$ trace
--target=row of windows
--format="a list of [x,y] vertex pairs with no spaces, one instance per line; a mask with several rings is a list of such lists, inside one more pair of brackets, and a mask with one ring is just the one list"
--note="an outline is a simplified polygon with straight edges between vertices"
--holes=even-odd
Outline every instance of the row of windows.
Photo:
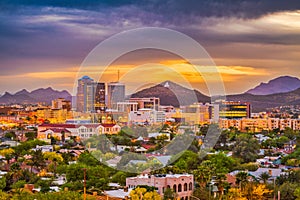
[[[184,192],[185,191],[189,191],[187,190],[191,191],[192,189],[192,183],[189,183],[189,187],[187,183],[186,182],[183,186],[183,188],[182,187],[182,184],[178,184],[178,188],[175,183],[173,186],[173,191],[176,192],[182,192],[182,190],[183,189]],[[170,188],[169,184],[167,187]],[[163,187],[163,191],[164,193],[164,189]]]
[[[93,128],[86,129],[82,128],[83,129],[79,129],[79,133],[81,133],[94,132]],[[112,131],[115,132],[119,131],[119,129],[117,128],[112,128]],[[110,130],[110,128],[105,128],[105,132],[109,132]],[[102,129],[100,127],[98,131],[100,133],[102,133]]]
[[87,129],[83,128],[78,130],[80,131],[79,132],[83,133],[88,132],[92,132],[94,130],[91,128]]
[[[178,184],[178,187],[175,183],[173,186],[173,188],[172,188],[174,192],[176,192],[189,191],[187,190],[192,191],[192,184],[190,181],[189,186],[186,182],[183,186],[182,188],[182,184]],[[129,188],[134,188],[137,186],[131,185],[129,185]],[[163,194],[165,192],[165,188],[163,186],[162,190]],[[167,188],[171,189],[170,185],[168,185]]]

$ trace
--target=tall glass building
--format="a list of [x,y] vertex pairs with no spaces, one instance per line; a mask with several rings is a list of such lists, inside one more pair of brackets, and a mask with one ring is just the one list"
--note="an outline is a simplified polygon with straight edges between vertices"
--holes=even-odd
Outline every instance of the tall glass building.
[[106,108],[105,103],[105,83],[100,83],[94,82],[94,80],[87,76],[83,76],[82,78],[78,80],[77,95],[77,111],[80,112],[98,112],[105,111]]
[[119,82],[111,82],[109,83],[108,84],[108,88],[107,100],[108,108],[112,109],[116,109],[117,103],[118,102],[124,102],[125,100],[125,85]]

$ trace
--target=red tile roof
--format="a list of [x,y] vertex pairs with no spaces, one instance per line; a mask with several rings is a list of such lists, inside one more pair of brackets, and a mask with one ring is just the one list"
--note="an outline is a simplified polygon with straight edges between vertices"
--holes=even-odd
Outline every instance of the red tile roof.
[[64,131],[64,132],[69,133],[70,133],[70,131],[64,128],[50,128],[46,129],[42,131],[39,132],[45,132],[49,130],[53,131],[55,133],[60,133]]
[[97,123],[93,123],[95,124],[45,124],[39,125],[39,127],[50,128],[77,128],[81,126],[83,126],[89,128],[95,128],[101,125],[104,127],[112,127],[116,125],[117,124],[108,124],[102,123],[104,124]]
[[79,126],[75,124],[42,124],[40,125],[39,126],[39,127],[52,128],[52,127],[59,128],[75,128]]

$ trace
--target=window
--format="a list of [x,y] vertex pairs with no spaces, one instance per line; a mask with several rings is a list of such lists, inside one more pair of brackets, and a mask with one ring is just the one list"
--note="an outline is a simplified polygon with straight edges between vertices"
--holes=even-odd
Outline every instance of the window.
[[184,186],[184,191],[187,191],[187,183],[185,183]]
[[190,181],[189,185],[189,189],[191,192],[192,188],[192,183]]
[[182,185],[180,183],[178,186],[178,192],[182,192]]
[[175,183],[173,186],[173,190],[176,194],[177,190],[177,187]]

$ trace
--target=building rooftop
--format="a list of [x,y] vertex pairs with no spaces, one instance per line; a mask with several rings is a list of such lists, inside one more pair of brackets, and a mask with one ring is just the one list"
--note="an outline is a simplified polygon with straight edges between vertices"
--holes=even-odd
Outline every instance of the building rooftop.
[[120,190],[116,190],[104,191],[104,194],[111,197],[124,198],[127,196],[129,196],[131,189],[130,189],[126,192],[122,189],[118,189]]
[[[193,175],[191,174],[156,174],[154,175],[150,175],[155,177],[158,178],[173,178],[188,177],[193,177]],[[142,178],[140,179],[149,178],[149,175],[147,174],[143,174],[141,175],[140,175],[136,177],[131,177],[127,179],[129,179]]]
[[92,79],[88,76],[83,76],[80,80],[87,79],[94,80]]

